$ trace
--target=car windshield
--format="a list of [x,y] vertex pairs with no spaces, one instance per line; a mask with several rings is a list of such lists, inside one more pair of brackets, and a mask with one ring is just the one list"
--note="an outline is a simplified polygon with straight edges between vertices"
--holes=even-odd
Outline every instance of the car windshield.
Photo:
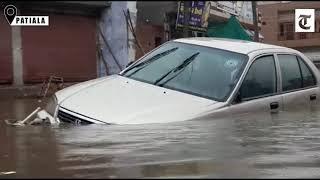
[[224,50],[189,44],[176,42],[168,42],[141,59],[138,63],[126,69],[120,75],[137,80],[190,94],[219,101],[226,101],[237,82],[246,64],[248,59],[247,55]]

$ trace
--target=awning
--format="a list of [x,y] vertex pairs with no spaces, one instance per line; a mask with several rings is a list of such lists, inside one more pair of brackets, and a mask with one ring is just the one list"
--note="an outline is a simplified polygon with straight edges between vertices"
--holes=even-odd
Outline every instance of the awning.
[[249,34],[246,30],[237,19],[235,16],[231,16],[227,22],[221,23],[209,23],[208,27],[207,34],[209,37],[217,37],[234,39],[238,39],[252,41],[252,39]]

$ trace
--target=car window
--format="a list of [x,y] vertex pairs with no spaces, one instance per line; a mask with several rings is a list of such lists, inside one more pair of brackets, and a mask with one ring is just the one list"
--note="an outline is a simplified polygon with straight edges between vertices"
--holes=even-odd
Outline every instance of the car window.
[[240,94],[242,99],[245,99],[272,94],[276,92],[276,74],[275,63],[274,59],[272,55],[268,56],[264,56],[259,58],[255,60],[248,71],[248,72],[244,80],[240,90]]
[[301,68],[302,78],[303,83],[303,87],[308,87],[316,85],[316,80],[313,74],[310,69],[304,61],[299,57],[298,58],[299,64]]
[[284,91],[288,91],[297,89],[302,88],[302,81],[300,69],[298,62],[298,61],[295,55],[278,55],[279,62],[281,71],[282,79],[282,90]]
[[124,71],[123,76],[137,80],[182,92],[219,101],[225,101],[233,90],[247,62],[249,57],[244,54],[213,48],[190,44],[175,42],[168,42],[142,59],[140,63]]

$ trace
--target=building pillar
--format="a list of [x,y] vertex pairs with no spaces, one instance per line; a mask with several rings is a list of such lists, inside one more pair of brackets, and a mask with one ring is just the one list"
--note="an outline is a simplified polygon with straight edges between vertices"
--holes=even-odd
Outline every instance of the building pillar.
[[[105,9],[102,13],[100,20],[99,26],[104,36],[108,43],[113,54],[113,56],[100,34],[99,39],[99,43],[101,46],[103,56],[106,61],[108,66],[107,71],[104,66],[102,59],[100,58],[98,63],[99,77],[107,75],[116,74],[126,67],[129,62],[135,60],[135,47],[133,35],[130,31],[125,18],[123,12],[129,10],[133,26],[135,27],[137,10],[136,9],[136,2],[118,1],[113,1],[110,8]],[[115,62],[114,55],[118,62]],[[120,64],[120,69],[119,67],[117,64]],[[108,74],[104,73],[108,72]]]
[[19,26],[12,26],[12,45],[13,63],[13,84],[16,86],[21,86],[24,84],[23,79],[23,70],[22,51],[21,32],[21,27]]
[[[135,40],[132,32],[128,29],[128,62],[134,61],[135,59],[136,49],[137,45],[135,44]],[[132,23],[132,25],[136,33],[136,24],[137,14],[136,1],[128,1],[127,3],[127,7],[129,11]]]

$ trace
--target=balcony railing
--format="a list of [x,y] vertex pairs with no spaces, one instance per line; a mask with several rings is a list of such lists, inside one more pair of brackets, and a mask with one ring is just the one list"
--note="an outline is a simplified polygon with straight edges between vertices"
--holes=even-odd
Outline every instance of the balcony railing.
[[299,32],[286,32],[282,33],[279,33],[277,34],[279,42],[280,41],[293,40],[310,39],[319,38],[320,40],[320,32],[309,33]]

